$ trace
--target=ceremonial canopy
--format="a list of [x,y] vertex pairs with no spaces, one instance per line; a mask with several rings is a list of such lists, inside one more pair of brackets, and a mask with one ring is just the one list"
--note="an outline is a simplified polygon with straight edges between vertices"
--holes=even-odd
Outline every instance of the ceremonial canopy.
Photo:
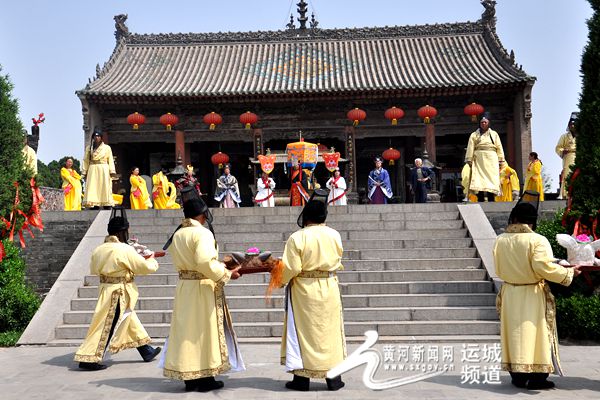
[[[198,168],[203,185],[210,189],[215,173],[209,157],[219,150],[229,154],[243,194],[253,182],[254,171],[250,160],[269,148],[275,152],[284,150],[287,142],[297,141],[300,130],[307,140],[321,144],[323,149],[334,146],[348,160],[343,171],[354,193],[365,186],[372,158],[390,147],[400,150],[401,158],[392,171],[396,194],[405,200],[405,167],[426,151],[430,160],[442,168],[440,191],[448,179],[447,196],[454,190],[451,182],[462,165],[468,134],[478,127],[462,111],[468,104],[479,103],[492,114],[492,128],[500,133],[509,162],[521,173],[531,147],[531,89],[535,80],[517,65],[513,54],[504,49],[496,33],[493,2],[483,1],[485,10],[480,21],[430,25],[340,29],[321,29],[315,20],[308,26],[301,12],[299,28],[291,22],[286,30],[275,31],[172,34],[132,34],[125,25],[126,16],[115,16],[117,44],[112,56],[78,95],[82,102],[86,143],[94,127],[100,128],[117,157],[117,167],[123,176],[134,164],[149,176],[161,167],[173,168],[178,158]],[[439,114],[425,125],[416,110],[425,105],[434,106]],[[402,108],[405,114],[395,126],[385,119],[384,112],[393,106]],[[145,114],[145,124],[135,131],[127,124],[127,116],[134,112]],[[355,127],[345,114],[356,107],[366,111],[366,118]],[[260,118],[248,131],[239,121],[240,113],[253,112]],[[178,116],[178,123],[168,132],[160,123],[160,116],[168,112]],[[202,116],[213,111],[223,120],[211,130]]]

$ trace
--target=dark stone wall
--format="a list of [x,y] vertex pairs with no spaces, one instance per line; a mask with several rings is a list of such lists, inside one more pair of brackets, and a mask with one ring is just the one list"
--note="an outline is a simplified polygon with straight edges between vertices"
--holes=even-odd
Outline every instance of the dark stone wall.
[[38,293],[44,294],[48,292],[60,274],[96,216],[98,211],[66,212],[62,211],[56,212],[48,211],[42,213],[44,232],[33,230],[35,238],[31,238],[28,233],[24,234],[26,245],[22,252],[27,265],[27,270],[26,274],[28,281],[34,285]]
[[[505,232],[508,222],[510,212],[516,203],[482,203],[481,206],[497,235]],[[540,203],[539,220],[543,220],[552,219],[557,211],[566,207],[565,201],[547,201]]]

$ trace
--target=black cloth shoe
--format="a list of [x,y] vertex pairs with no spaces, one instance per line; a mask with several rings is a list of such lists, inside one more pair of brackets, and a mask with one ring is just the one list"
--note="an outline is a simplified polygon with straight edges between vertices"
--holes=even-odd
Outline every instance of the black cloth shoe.
[[185,391],[188,392],[190,391],[194,391],[198,389],[198,385],[200,381],[200,379],[196,379],[192,380],[186,380],[184,381],[185,385]]
[[93,371],[102,370],[107,368],[107,366],[102,364],[96,363],[84,362],[80,362],[79,364],[79,368],[85,370]]
[[331,379],[327,378],[326,379],[327,386],[329,391],[336,391],[344,387],[345,383],[342,381],[341,376],[337,376],[337,377]]
[[153,348],[152,346],[148,345],[145,345],[137,347],[137,349],[140,354],[145,362],[149,362],[151,361],[160,353],[161,349],[160,347]]
[[530,380],[527,385],[527,389],[530,390],[542,390],[554,388],[555,386],[554,382],[546,380],[540,380],[542,381],[534,380]]
[[511,381],[512,385],[513,385],[518,388],[527,388],[527,383],[526,379],[525,381],[517,379],[512,379]]
[[299,375],[294,375],[292,381],[285,383],[285,387],[292,390],[301,391],[309,391],[310,383],[310,378],[298,376]]
[[203,378],[196,380],[198,381],[196,390],[200,392],[207,392],[220,389],[224,387],[224,382],[215,380],[215,378],[213,377],[206,377],[208,378]]

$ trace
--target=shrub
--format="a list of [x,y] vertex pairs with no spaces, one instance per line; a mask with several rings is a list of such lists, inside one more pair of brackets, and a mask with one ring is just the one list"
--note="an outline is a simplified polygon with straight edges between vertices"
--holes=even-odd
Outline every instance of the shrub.
[[22,331],[7,331],[9,332],[4,332],[0,333],[0,347],[10,347],[15,346],[19,339],[22,333]]
[[582,339],[600,341],[600,297],[596,295],[585,296],[579,292],[569,297],[560,297],[556,298],[557,329],[559,338]]
[[7,240],[3,241],[6,252],[6,256],[0,264],[0,332],[17,331],[21,332],[27,325],[39,307],[41,300],[30,285],[25,281],[25,273],[26,265],[19,253],[19,249],[12,243]]
[[561,222],[563,214],[563,210],[558,210],[552,219],[548,220],[543,220],[539,221],[537,225],[536,232],[546,237],[549,241],[552,247],[552,250],[555,258],[562,259],[566,259],[567,256],[565,247],[560,246],[556,240],[556,234],[568,234],[568,231],[563,227]]

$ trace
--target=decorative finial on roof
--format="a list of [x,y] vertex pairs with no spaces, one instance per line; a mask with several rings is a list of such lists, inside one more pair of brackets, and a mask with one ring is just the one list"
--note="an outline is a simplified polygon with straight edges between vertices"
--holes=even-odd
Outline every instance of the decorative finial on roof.
[[317,28],[319,23],[316,19],[314,13],[314,11],[311,15],[311,19],[310,24],[311,29],[315,29]]
[[298,6],[297,10],[300,15],[298,19],[298,20],[300,24],[300,29],[306,29],[306,22],[308,21],[308,17],[306,15],[308,10],[307,9],[308,4],[304,0],[300,0],[300,2],[296,4]]
[[101,69],[99,63],[97,63],[95,71],[96,71],[96,79],[100,77],[101,71]]
[[495,18],[496,10],[495,11],[496,4],[496,0],[481,0],[481,3],[484,8],[484,11],[481,18],[482,22],[488,26],[493,30],[495,30],[496,22],[496,16]]
[[129,15],[125,14],[120,14],[115,16],[114,15],[115,27],[115,37],[117,41],[118,42],[119,42],[121,38],[129,36],[130,34],[129,30],[125,23]]
[[291,30],[296,29],[294,22],[294,18],[293,15],[290,15],[290,21],[286,26],[287,28]]

